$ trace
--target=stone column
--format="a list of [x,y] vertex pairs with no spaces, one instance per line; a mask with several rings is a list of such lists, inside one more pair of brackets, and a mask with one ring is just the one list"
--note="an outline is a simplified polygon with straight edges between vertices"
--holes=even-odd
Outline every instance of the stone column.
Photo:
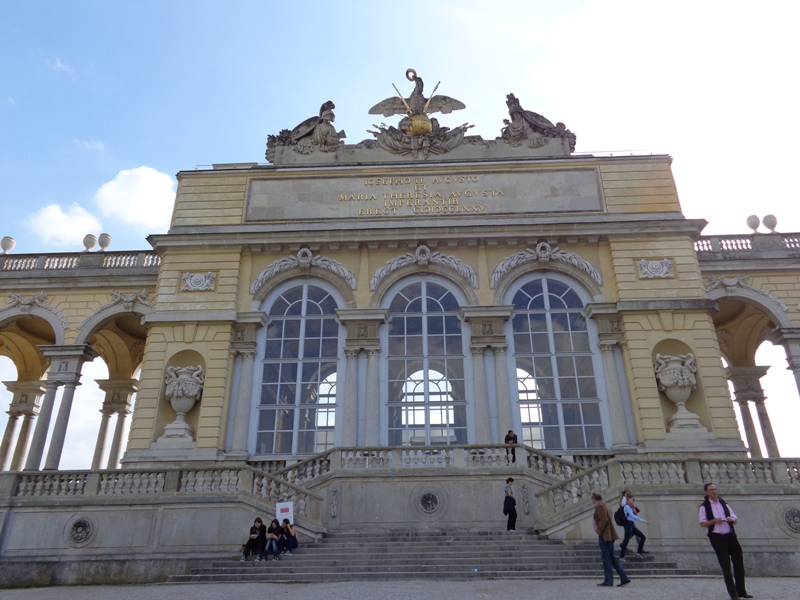
[[496,391],[498,422],[499,429],[502,434],[501,439],[505,438],[505,432],[513,428],[513,421],[510,403],[510,394],[508,382],[508,371],[506,361],[506,352],[507,346],[493,346],[492,350],[494,354],[495,364]]
[[14,412],[8,411],[8,418],[6,428],[2,440],[0,443],[0,471],[5,471],[7,467],[11,442],[16,432],[18,424],[19,414]]
[[629,435],[625,413],[624,402],[630,402],[629,398],[623,398],[622,388],[618,376],[615,358],[615,349],[624,343],[624,337],[620,317],[615,303],[593,303],[586,306],[584,314],[587,319],[591,318],[597,323],[599,343],[603,365],[603,377],[608,405],[612,437],[612,449],[616,451],[633,449],[634,445]]
[[770,367],[758,366],[740,366],[732,365],[725,370],[726,377],[733,383],[735,399],[740,404],[742,417],[748,444],[753,458],[759,458],[763,455],[758,441],[754,424],[749,409],[748,402],[754,401],[767,452],[771,458],[780,457],[770,421],[764,404],[765,398],[761,384],[760,379],[765,376]]
[[[0,470],[5,470],[9,465],[10,459],[10,471],[20,470],[22,460],[27,452],[32,428],[33,419],[38,414],[40,397],[46,388],[40,380],[31,381],[9,381],[3,383],[12,395],[12,400],[7,413],[9,417],[7,425],[0,448]],[[17,435],[12,459],[11,444],[15,434]],[[17,429],[20,425],[18,435]]]
[[84,362],[93,360],[100,355],[87,344],[81,345],[39,346],[44,356],[50,359],[50,367],[48,371],[45,396],[34,433],[34,437],[26,464],[25,470],[38,470],[40,465],[54,403],[56,389],[60,384],[65,386],[60,408],[53,431],[47,457],[45,461],[45,469],[57,469],[63,447],[75,388],[79,383],[81,369]]
[[110,417],[113,412],[107,409],[101,409],[101,422],[91,465],[91,470],[96,470],[100,469],[100,465],[105,451],[106,441]]
[[366,350],[368,355],[367,368],[366,395],[365,428],[365,446],[377,446],[380,441],[379,419],[380,417],[380,391],[379,368],[378,362],[380,351],[378,348],[371,348]]
[[480,444],[491,444],[491,438],[490,415],[488,401],[487,388],[484,359],[485,346],[473,345],[471,347],[473,358],[474,397],[476,430],[476,438],[475,443]]
[[25,466],[25,470],[39,470],[43,454],[55,401],[56,389],[61,385],[61,381],[51,380],[46,381],[46,390],[43,398],[39,415],[37,419]]
[[106,468],[115,470],[121,454],[121,442],[127,417],[129,413],[133,394],[138,391],[138,380],[131,378],[121,378],[119,379],[96,380],[97,385],[106,393],[101,411],[102,418],[91,469],[100,469],[105,451],[110,417],[115,414],[117,415],[116,423]]
[[358,416],[358,360],[359,350],[349,348],[345,350],[346,361],[344,402],[343,411],[343,429],[342,444],[344,447],[355,446],[357,442]]
[[784,347],[787,356],[788,370],[792,371],[795,378],[798,393],[800,393],[800,328],[792,328],[782,327],[775,330],[766,338],[773,343]]
[[377,446],[380,442],[380,391],[379,364],[380,350],[379,328],[388,321],[388,309],[337,309],[336,313],[340,323],[348,328],[345,343],[346,366],[344,383],[342,444],[346,446],[357,445],[358,435],[358,390],[359,370],[358,357],[361,351],[366,351],[368,355],[365,405],[364,442],[366,446]]
[[237,313],[237,321],[234,325],[231,349],[242,357],[242,365],[240,374],[231,444],[231,449],[227,456],[231,458],[248,458],[248,440],[255,361],[257,353],[257,347],[256,337],[258,329],[266,325],[268,318],[264,312],[243,312]]
[[[507,348],[504,328],[514,309],[513,305],[488,305],[484,306],[465,306],[460,309],[460,317],[471,325],[471,343],[473,375],[474,413],[476,424],[476,444],[491,444],[494,438],[498,441],[504,440],[508,430],[513,429],[513,415],[511,410],[505,349]],[[496,403],[499,430],[493,433],[490,421],[490,399],[485,370],[485,351],[488,347],[494,352],[496,385],[494,399]]]

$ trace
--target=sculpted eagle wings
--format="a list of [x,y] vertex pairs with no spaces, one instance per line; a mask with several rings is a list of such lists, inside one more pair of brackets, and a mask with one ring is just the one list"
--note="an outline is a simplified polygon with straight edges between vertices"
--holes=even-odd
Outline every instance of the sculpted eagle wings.
[[[439,112],[445,114],[449,114],[455,110],[460,110],[466,108],[465,104],[451,97],[443,95],[436,95],[431,98],[426,110],[424,112],[428,114]],[[385,117],[392,116],[398,114],[408,114],[409,110],[401,98],[397,97],[390,97],[378,103],[369,110],[369,114],[377,115],[381,114]],[[422,103],[415,102],[416,98],[412,96],[405,100],[412,108],[412,114],[422,114],[425,103],[427,99],[421,97]]]

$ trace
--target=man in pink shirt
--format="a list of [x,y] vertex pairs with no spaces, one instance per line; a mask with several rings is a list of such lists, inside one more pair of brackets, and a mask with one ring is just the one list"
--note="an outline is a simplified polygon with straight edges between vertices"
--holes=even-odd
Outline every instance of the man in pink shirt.
[[[747,593],[745,586],[745,574],[742,549],[735,533],[734,526],[737,521],[736,515],[723,499],[719,498],[717,488],[714,483],[705,483],[704,488],[706,495],[704,501],[699,508],[699,518],[700,526],[707,529],[709,539],[716,554],[723,573],[725,584],[731,600],[738,600],[742,598],[754,598]],[[733,563],[733,574],[731,569]]]

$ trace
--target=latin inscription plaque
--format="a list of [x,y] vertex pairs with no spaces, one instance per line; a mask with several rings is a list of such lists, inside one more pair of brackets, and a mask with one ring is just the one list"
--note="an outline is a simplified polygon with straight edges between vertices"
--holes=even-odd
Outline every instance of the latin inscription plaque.
[[253,179],[250,183],[246,221],[267,221],[345,219],[398,219],[418,217],[515,214],[603,211],[597,173],[594,169],[554,170],[521,172],[468,173],[443,171],[409,174],[391,172],[361,177],[322,177]]

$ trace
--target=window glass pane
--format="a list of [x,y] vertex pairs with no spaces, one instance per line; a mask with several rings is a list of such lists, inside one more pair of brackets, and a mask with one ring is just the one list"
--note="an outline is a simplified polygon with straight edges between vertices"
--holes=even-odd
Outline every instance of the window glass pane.
[[520,353],[531,353],[531,342],[529,334],[525,333],[525,334],[513,335],[515,350]]
[[277,399],[278,385],[263,385],[261,393],[260,404],[277,404]]
[[585,426],[586,447],[596,449],[605,448],[605,444],[602,427],[598,426]]
[[559,375],[562,376],[566,376],[575,375],[575,369],[573,359],[573,357],[569,356],[557,356],[556,359],[556,363]]
[[559,429],[556,427],[543,427],[544,439],[544,448],[548,450],[553,449],[560,449],[563,447],[561,441]]
[[307,319],[305,329],[305,338],[314,337],[320,337],[321,333],[321,320],[317,319]]
[[461,326],[461,322],[457,316],[444,316],[445,328],[445,333],[452,334],[461,334],[462,330]]
[[423,340],[422,336],[408,336],[406,339],[406,355],[413,356],[421,356],[423,351]]
[[554,349],[556,353],[572,352],[571,337],[569,333],[554,333],[553,335]]
[[433,336],[428,336],[427,340],[428,342],[428,355],[445,355],[445,341],[444,336],[435,335]]
[[567,448],[574,449],[582,449],[586,447],[583,432],[583,428],[579,426],[566,426],[565,431],[567,444]]
[[601,424],[600,412],[598,403],[582,403],[583,422],[586,424]]
[[541,406],[542,420],[543,425],[558,425],[559,423],[557,404],[542,404]]
[[550,350],[550,344],[549,339],[547,334],[531,334],[531,345],[533,353],[548,353]]
[[597,392],[594,378],[579,378],[578,381],[579,389],[579,393],[581,398],[597,398]]
[[578,397],[577,390],[577,384],[575,379],[571,378],[559,378],[560,392],[560,397],[563,399],[574,399]]
[[258,432],[256,439],[256,454],[271,454],[275,451],[273,450],[274,438],[274,432],[268,431],[270,432]]
[[590,352],[589,336],[585,333],[573,333],[572,336],[573,350],[576,352]]
[[269,409],[265,410],[260,410],[258,416],[258,429],[261,430],[274,431],[275,425],[275,410]]
[[440,316],[428,316],[428,335],[443,334],[444,332],[444,319]]
[[317,358],[320,356],[321,344],[319,339],[307,338],[305,340],[303,354],[304,358]]
[[289,431],[285,432],[278,432],[275,436],[275,448],[274,452],[277,454],[291,454],[292,450],[292,444],[293,432]]
[[581,412],[579,404],[563,404],[562,406],[564,418],[564,423],[568,425],[575,424],[582,424]]
[[462,345],[463,340],[461,335],[447,335],[446,338],[446,354],[451,355],[463,355],[463,343]]
[[282,358],[287,359],[293,359],[299,357],[299,340],[295,339],[284,340],[282,348]]
[[592,356],[577,356],[574,357],[576,369],[576,374],[580,376],[593,376],[594,370],[593,372]]

